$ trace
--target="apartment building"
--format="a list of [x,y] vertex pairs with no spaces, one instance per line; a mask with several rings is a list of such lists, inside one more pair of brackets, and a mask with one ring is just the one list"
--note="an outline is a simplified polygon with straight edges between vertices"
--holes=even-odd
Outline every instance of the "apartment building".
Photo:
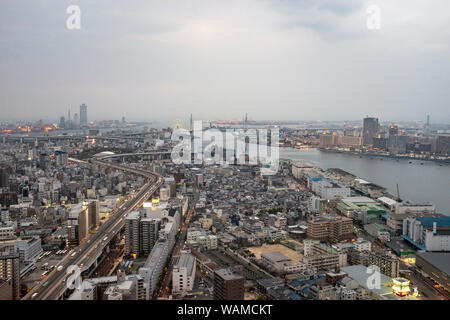
[[139,211],[134,211],[129,213],[125,220],[125,254],[140,254],[140,221],[141,219]]
[[168,256],[169,250],[169,241],[158,241],[153,248],[144,265],[144,266],[139,269],[139,274],[144,280],[144,286],[146,289],[146,299],[150,300],[156,288],[160,275],[161,275]]
[[328,215],[323,215],[321,216],[313,217],[309,219],[308,224],[308,238],[315,240],[318,240],[326,242],[338,242],[352,238],[353,230],[353,226],[352,219],[344,217]]
[[244,288],[245,278],[239,275],[233,273],[227,269],[220,269],[215,271],[214,276],[214,300],[244,300]]
[[355,242],[352,243],[354,249],[360,252],[366,252],[371,251],[371,242],[362,238],[358,238]]
[[380,270],[380,274],[381,273],[388,276],[392,278],[395,278],[399,276],[399,260],[389,255],[380,254],[378,253],[370,252],[368,256],[368,261],[369,265],[373,265],[377,266]]
[[158,235],[161,225],[161,220],[159,219],[146,218],[142,218],[140,222],[140,233],[139,237],[140,245],[140,251],[145,254],[149,254],[154,246],[158,239]]
[[180,256],[177,262],[174,266],[173,270],[172,281],[173,286],[172,293],[181,293],[189,291],[193,289],[194,282],[195,278],[196,268],[196,258],[188,253],[184,253],[180,255]]
[[331,247],[316,240],[304,240],[304,256],[302,262],[313,268],[317,270],[323,269],[324,270],[333,270],[337,268],[342,267],[347,265],[347,252],[339,252],[335,249]]
[[0,250],[0,281],[6,282],[10,284],[9,287],[11,291],[10,295],[13,300],[20,299],[20,268],[19,255],[15,252],[13,248],[9,247],[5,247]]

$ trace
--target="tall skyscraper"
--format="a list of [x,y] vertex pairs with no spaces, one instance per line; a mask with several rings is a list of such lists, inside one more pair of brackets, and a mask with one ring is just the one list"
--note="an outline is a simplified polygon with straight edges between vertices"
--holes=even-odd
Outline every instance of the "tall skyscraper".
[[140,254],[140,241],[139,237],[140,231],[140,222],[141,218],[139,212],[133,211],[126,217],[125,222],[125,253],[130,254]]
[[67,246],[70,247],[78,246],[85,238],[87,236],[89,228],[88,223],[87,210],[83,206],[81,202],[71,208],[68,218],[67,225]]
[[87,106],[84,104],[83,103],[80,107],[80,127],[86,127],[88,123],[87,116]]
[[89,228],[96,227],[99,225],[99,201],[97,200],[93,200],[89,202],[88,207],[88,224]]
[[66,126],[67,129],[71,129],[71,122],[70,107],[68,110],[68,120]]
[[73,126],[71,127],[75,128],[78,128],[79,126],[79,118],[78,113],[75,113],[74,115]]
[[379,123],[378,118],[366,117],[363,121],[363,145],[366,146],[371,146],[373,143],[373,138],[375,138],[379,132],[380,131],[380,127]]
[[65,128],[65,117],[63,116],[61,116],[60,119],[59,127],[61,128]]

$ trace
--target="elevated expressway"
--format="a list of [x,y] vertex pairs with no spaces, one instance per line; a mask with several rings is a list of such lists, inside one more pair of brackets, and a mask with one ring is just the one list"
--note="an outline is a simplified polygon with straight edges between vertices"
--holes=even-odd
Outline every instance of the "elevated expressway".
[[[113,168],[142,176],[147,180],[137,193],[131,195],[120,207],[113,211],[109,219],[99,227],[97,233],[89,235],[83,242],[68,253],[60,262],[58,266],[62,266],[62,270],[58,272],[57,267],[52,271],[29,292],[24,296],[23,300],[57,300],[62,298],[67,289],[66,281],[70,275],[66,273],[67,268],[72,265],[76,265],[80,268],[82,273],[93,267],[96,267],[99,260],[105,250],[109,250],[109,244],[125,225],[125,218],[128,213],[138,208],[163,184],[164,180],[162,176],[153,172],[117,164],[107,160],[122,155],[107,155],[109,156],[91,159],[92,163]],[[76,162],[85,162],[74,159],[69,160]]]
[[[20,142],[22,143],[40,141],[86,141],[88,137],[86,134],[70,134],[64,135],[60,134],[50,135],[40,135],[18,134],[10,134],[6,135],[0,135],[0,141],[11,142]],[[94,135],[89,137],[96,140],[115,141],[133,140],[137,140],[144,141],[142,140],[150,134],[127,134],[129,135],[112,136],[114,135],[102,136]]]

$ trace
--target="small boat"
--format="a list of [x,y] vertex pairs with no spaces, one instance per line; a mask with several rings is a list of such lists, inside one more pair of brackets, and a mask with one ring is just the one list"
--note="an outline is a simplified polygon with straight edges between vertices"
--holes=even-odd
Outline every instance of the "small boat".
[[412,164],[412,161],[409,161],[409,164]]

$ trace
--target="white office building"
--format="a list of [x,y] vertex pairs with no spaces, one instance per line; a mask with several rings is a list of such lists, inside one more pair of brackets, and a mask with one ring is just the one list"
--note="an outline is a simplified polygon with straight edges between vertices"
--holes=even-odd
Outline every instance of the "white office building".
[[16,240],[14,244],[15,251],[19,253],[19,258],[21,262],[28,263],[34,263],[43,251],[41,244],[41,239],[38,237],[32,237],[34,238],[23,240]]
[[341,199],[342,198],[348,197],[351,195],[349,187],[345,187],[338,184],[332,181],[328,180],[322,180],[320,181],[314,182],[315,186],[315,191],[322,199],[329,200]]
[[176,264],[173,269],[173,274],[172,278],[173,288],[172,293],[183,293],[192,290],[194,284],[196,269],[196,258],[188,253],[183,253],[179,258]]

